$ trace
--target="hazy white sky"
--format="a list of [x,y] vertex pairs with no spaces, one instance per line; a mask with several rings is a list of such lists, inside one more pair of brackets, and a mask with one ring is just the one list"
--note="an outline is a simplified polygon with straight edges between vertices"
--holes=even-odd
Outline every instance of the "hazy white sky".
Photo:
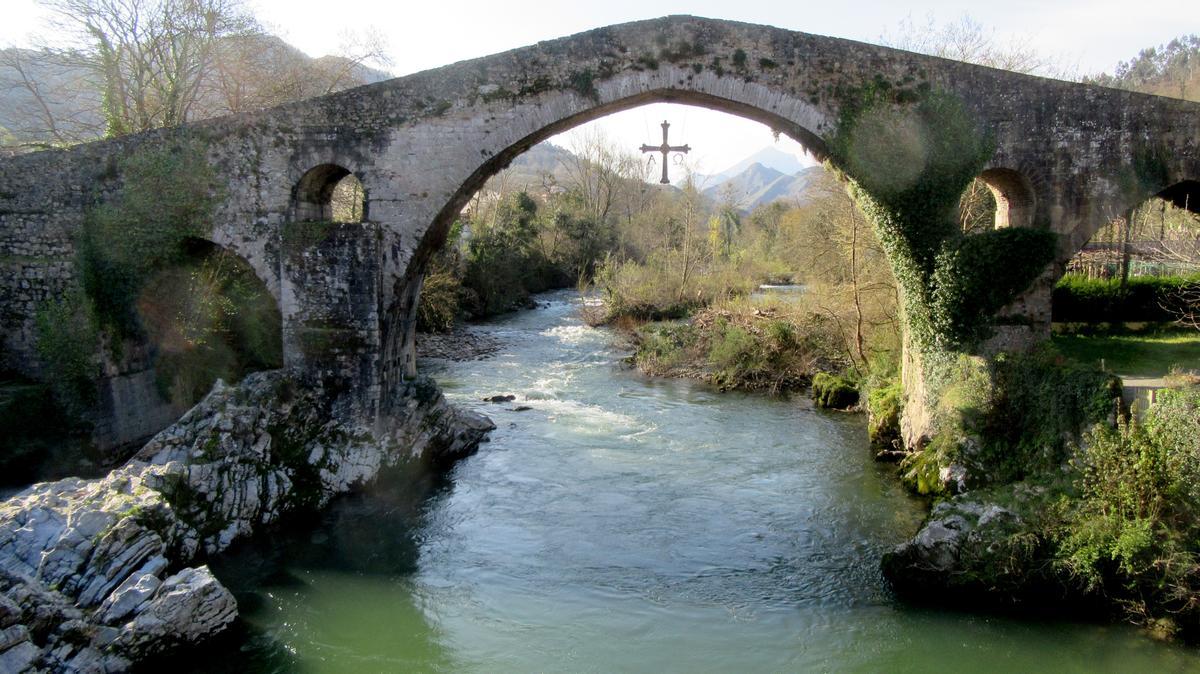
[[[922,23],[928,13],[944,21],[967,15],[993,30],[998,41],[1023,39],[1046,54],[1058,56],[1087,73],[1109,70],[1141,49],[1184,34],[1200,33],[1200,14],[1196,0],[1157,0],[1148,6],[1121,0],[1011,0],[985,3],[930,0],[903,3],[884,0],[817,1],[809,0],[691,0],[687,2],[640,0],[600,0],[596,2],[509,0],[452,0],[437,2],[383,0],[249,0],[250,5],[269,28],[313,56],[336,52],[346,32],[371,27],[386,35],[394,63],[390,70],[400,75],[519,47],[605,25],[672,14],[689,14],[773,25],[794,30],[874,42],[908,16]],[[672,122],[672,142],[689,143],[695,149],[691,158],[700,172],[714,173],[774,141],[767,127],[706,110],[660,105],[635,109],[597,121],[611,137],[632,147],[660,139],[659,123],[666,118]],[[45,12],[34,0],[1,0],[0,46],[28,44],[30,35],[43,31]],[[784,141],[781,148],[799,153],[798,146]]]

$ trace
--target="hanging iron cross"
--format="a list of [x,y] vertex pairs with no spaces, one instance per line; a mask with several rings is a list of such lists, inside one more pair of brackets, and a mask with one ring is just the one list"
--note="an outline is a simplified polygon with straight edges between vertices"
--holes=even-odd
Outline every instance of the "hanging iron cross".
[[670,152],[688,153],[690,150],[690,145],[675,146],[671,146],[668,141],[668,130],[670,125],[668,121],[665,121],[661,124],[662,130],[663,141],[661,146],[652,146],[643,144],[640,149],[643,152],[661,152],[663,158],[661,184],[669,184],[668,171],[668,156]]

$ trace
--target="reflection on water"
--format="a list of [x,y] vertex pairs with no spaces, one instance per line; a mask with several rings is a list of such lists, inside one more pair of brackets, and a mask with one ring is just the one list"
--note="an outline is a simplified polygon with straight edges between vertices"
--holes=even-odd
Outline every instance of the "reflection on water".
[[[650,380],[619,367],[608,333],[584,327],[576,318],[570,293],[548,295],[549,305],[487,326],[508,345],[494,359],[470,363],[424,363],[455,401],[489,413],[499,425],[491,442],[441,480],[387,476],[367,493],[344,498],[305,529],[263,537],[222,562],[215,570],[239,595],[245,621],[231,637],[176,668],[195,671],[446,672],[621,671],[669,672],[884,671],[1184,672],[1200,667],[1193,651],[1156,644],[1129,629],[924,610],[900,605],[891,597],[877,569],[880,553],[915,531],[923,511],[867,453],[862,419],[815,412],[799,402],[715,392],[685,381]],[[516,393],[512,404],[484,404],[482,396]]]

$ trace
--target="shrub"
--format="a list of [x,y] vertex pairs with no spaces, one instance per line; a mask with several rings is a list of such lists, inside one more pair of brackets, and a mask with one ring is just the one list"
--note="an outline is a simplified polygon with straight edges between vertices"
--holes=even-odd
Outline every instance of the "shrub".
[[464,308],[476,317],[491,316],[521,308],[528,300],[530,294],[556,287],[569,287],[576,280],[568,277],[551,263],[535,244],[537,237],[537,203],[522,191],[499,206],[492,222],[475,221],[465,253],[462,282],[465,297]]
[[1069,273],[1060,279],[1053,292],[1053,321],[1086,323],[1107,322],[1167,322],[1175,320],[1177,316],[1167,309],[1172,299],[1188,284],[1200,281],[1200,276],[1184,277],[1132,277],[1124,288],[1119,279],[1095,279]]
[[638,329],[636,334],[637,344],[634,360],[644,372],[654,375],[671,375],[676,368],[687,363],[690,357],[690,352],[695,348],[698,336],[697,332],[690,323],[664,322],[651,324]]
[[775,308],[738,300],[703,310],[688,322],[661,322],[642,325],[634,332],[636,349],[633,360],[640,369],[649,374],[698,377],[725,389],[764,390],[774,393],[797,389],[810,383],[812,375],[816,370],[843,368],[849,365],[840,348],[840,335],[832,322],[822,316],[799,311],[790,315]]
[[1120,380],[1098,369],[1065,358],[1052,349],[1046,348],[1031,354],[997,357],[991,364],[993,387],[992,406],[984,417],[973,420],[972,426],[984,440],[981,459],[987,464],[995,479],[1002,481],[1020,479],[1031,472],[1060,464],[1071,444],[1086,429],[1113,416],[1116,402],[1120,397]]
[[813,378],[812,385],[813,400],[818,408],[844,410],[852,407],[858,403],[859,397],[859,391],[851,381],[844,376],[819,371]]
[[138,336],[141,328],[134,310],[136,298],[154,273],[185,258],[188,238],[202,237],[210,227],[217,183],[199,142],[186,141],[178,145],[144,149],[125,159],[120,166],[124,184],[117,198],[101,204],[89,212],[78,242],[77,265],[82,285],[95,310],[98,323],[122,336]]
[[448,332],[453,328],[459,313],[459,303],[460,281],[450,270],[438,268],[429,270],[424,280],[417,315],[417,329],[424,332]]
[[1114,428],[1102,425],[1089,433],[1085,447],[1072,463],[1077,472],[1078,499],[1069,503],[1069,515],[1058,535],[1057,566],[1086,591],[1120,601],[1137,621],[1166,620],[1173,616],[1186,621],[1184,626],[1194,631],[1200,627],[1200,485],[1200,388],[1163,391],[1158,403],[1146,413],[1144,424],[1133,419]]
[[765,358],[754,337],[746,330],[738,325],[717,325],[717,332],[712,338],[708,354],[708,362],[713,368],[713,381],[719,386],[733,388],[738,381],[752,377],[765,367]]
[[900,418],[903,407],[902,385],[900,379],[896,378],[884,386],[872,389],[867,396],[867,406],[869,415],[868,430],[871,446],[878,450],[892,450],[898,447],[900,440]]
[[97,355],[98,345],[98,331],[90,303],[81,293],[75,292],[43,304],[35,314],[35,325],[37,336],[36,348],[46,371],[44,378],[50,385],[55,398],[69,416],[78,419],[84,418],[96,404],[97,393],[95,380],[99,374]]
[[217,378],[233,383],[249,372],[280,367],[282,363],[281,317],[272,297],[247,264],[235,255],[212,246],[189,252],[191,257],[184,262],[156,273],[137,300],[136,313],[148,340],[156,347],[155,368],[161,391],[178,405],[190,406],[206,394]]
[[647,320],[672,320],[685,317],[697,310],[729,299],[748,295],[757,287],[756,274],[750,273],[743,263],[736,261],[710,265],[690,258],[683,250],[656,251],[643,262],[608,258],[598,266],[594,283],[604,292],[607,323],[624,316]]
[[1018,481],[1060,466],[1085,430],[1112,417],[1120,391],[1120,381],[1105,372],[1067,359],[1048,347],[1030,354],[1003,354],[991,360],[962,356],[949,364],[927,363],[927,377],[939,377],[937,386],[942,393],[935,409],[935,432],[929,444],[902,464],[906,484],[936,493],[947,487],[930,481],[951,465],[965,469],[964,485],[971,488]]

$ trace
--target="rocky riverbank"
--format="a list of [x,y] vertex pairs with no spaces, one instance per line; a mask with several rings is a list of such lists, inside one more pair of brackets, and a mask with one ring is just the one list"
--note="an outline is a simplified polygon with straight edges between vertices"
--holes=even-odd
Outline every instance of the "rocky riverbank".
[[1053,585],[1051,575],[1042,573],[1051,568],[1038,533],[1037,512],[1052,507],[1045,487],[1018,485],[1003,505],[984,494],[966,494],[943,501],[933,507],[927,519],[915,536],[883,556],[882,569],[895,591],[912,598],[950,602],[1022,603],[1037,599],[1031,589]]
[[0,671],[124,671],[134,662],[203,640],[225,629],[238,615],[234,597],[211,573],[202,560],[291,512],[320,507],[332,497],[371,480],[382,467],[402,462],[445,463],[473,452],[494,426],[485,417],[450,407],[430,380],[407,382],[401,414],[382,432],[331,420],[320,392],[301,388],[283,372],[253,374],[234,387],[221,384],[175,424],[158,434],[126,465],[97,480],[68,479],[35,485],[0,504]]
[[[900,593],[928,600],[1025,606],[1086,612],[1090,616],[1117,616],[1139,625],[1158,638],[1200,643],[1200,489],[1200,387],[1186,384],[1158,391],[1156,403],[1139,418],[1098,421],[1078,439],[1070,438],[1061,462],[1040,464],[1026,458],[1021,479],[1007,482],[996,480],[937,503],[915,537],[883,557],[883,573]],[[970,465],[987,467],[978,454],[966,457]],[[1019,455],[1019,447],[1008,446],[1007,461]],[[1113,408],[1112,400],[1097,405],[1097,412]],[[1024,432],[1021,437],[1047,437]]]

